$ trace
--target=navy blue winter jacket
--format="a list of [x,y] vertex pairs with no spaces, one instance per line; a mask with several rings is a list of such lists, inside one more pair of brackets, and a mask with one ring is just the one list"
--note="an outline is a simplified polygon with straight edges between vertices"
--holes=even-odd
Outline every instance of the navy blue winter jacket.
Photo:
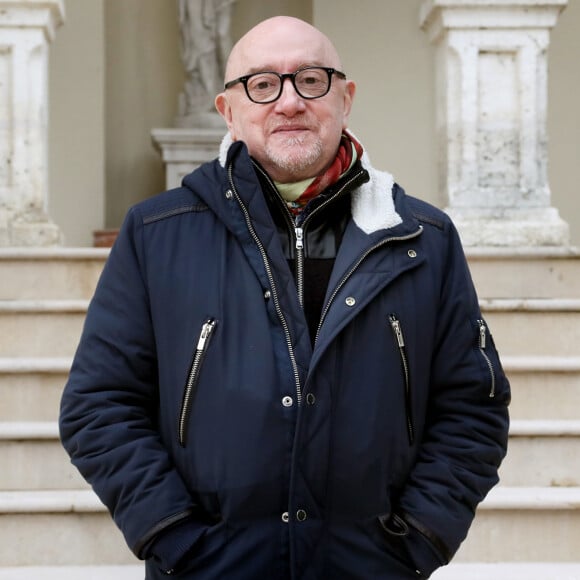
[[146,560],[147,579],[160,579],[170,572],[177,578],[212,580],[391,580],[425,578],[451,558],[468,532],[476,507],[494,484],[507,446],[509,387],[478,303],[456,230],[444,212],[406,195],[388,174],[376,171],[362,158],[371,179],[351,191],[351,212],[333,268],[314,347],[297,296],[296,285],[254,167],[243,144],[234,143],[226,158],[204,165],[184,179],[184,186],[139,203],[129,212],[97,286],[62,401],[60,428],[63,443],[74,463],[110,511],[135,555]]

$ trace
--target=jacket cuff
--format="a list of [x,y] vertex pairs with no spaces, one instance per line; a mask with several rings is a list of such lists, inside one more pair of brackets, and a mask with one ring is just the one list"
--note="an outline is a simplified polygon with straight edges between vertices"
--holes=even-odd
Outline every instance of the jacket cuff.
[[420,578],[429,578],[433,571],[449,562],[451,555],[441,540],[422,526],[415,518],[403,512],[379,517],[379,523],[385,532],[390,546],[395,548],[400,557],[411,567],[416,571]]
[[406,549],[416,569],[426,578],[427,578],[438,568],[447,563],[442,560],[441,556],[427,539],[423,537],[421,533],[411,528],[409,533],[405,539]]
[[153,541],[149,550],[149,556],[153,558],[165,574],[171,574],[178,570],[180,566],[207,530],[208,526],[204,524],[191,519],[180,522],[162,531],[158,535]]

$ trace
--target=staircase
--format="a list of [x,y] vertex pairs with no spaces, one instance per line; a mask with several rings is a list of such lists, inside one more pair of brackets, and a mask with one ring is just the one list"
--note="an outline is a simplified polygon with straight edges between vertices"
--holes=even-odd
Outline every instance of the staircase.
[[[512,418],[509,453],[501,470],[501,482],[480,507],[472,530],[453,563],[432,575],[437,580],[580,580],[580,371],[580,251],[553,248],[528,250],[470,250],[468,257],[485,316],[491,328],[513,389]],[[0,506],[0,580],[136,580],[144,577],[142,565],[132,556],[108,514],[71,465],[58,440],[57,419],[59,401],[90,297],[109,250],[99,249],[20,250],[0,249]]]
[[143,568],[129,551],[106,510],[72,466],[59,441],[57,422],[60,397],[80,334],[87,306],[109,250],[82,249],[35,250],[0,249],[0,432],[0,580],[104,580],[144,578]]
[[471,270],[480,298],[483,313],[491,329],[512,387],[511,422],[508,454],[500,471],[500,483],[480,506],[470,533],[452,565],[432,575],[438,580],[512,580],[517,579],[580,580],[580,403],[580,251],[568,249],[545,248],[532,250],[494,249],[471,249],[468,254]]

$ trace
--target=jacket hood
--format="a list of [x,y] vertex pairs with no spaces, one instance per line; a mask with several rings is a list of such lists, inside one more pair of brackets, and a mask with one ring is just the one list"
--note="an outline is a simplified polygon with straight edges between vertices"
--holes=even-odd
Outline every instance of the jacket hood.
[[[373,167],[365,149],[361,159],[362,166],[368,171],[370,179],[353,191],[351,199],[351,209],[353,220],[360,229],[367,234],[383,229],[388,229],[403,223],[401,216],[397,213],[393,200],[392,192],[394,184],[394,178],[390,173],[378,170]],[[219,164],[225,168],[229,149],[234,142],[229,131],[224,137],[221,143],[219,153]]]

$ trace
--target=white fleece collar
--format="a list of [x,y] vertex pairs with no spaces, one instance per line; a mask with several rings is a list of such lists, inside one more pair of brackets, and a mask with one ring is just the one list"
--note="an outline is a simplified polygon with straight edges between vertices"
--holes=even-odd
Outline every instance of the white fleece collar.
[[[392,194],[394,179],[390,173],[385,172],[374,169],[365,150],[361,159],[362,166],[369,172],[370,179],[353,191],[351,198],[351,210],[354,222],[367,235],[379,230],[390,228],[402,223],[402,219],[395,209]],[[219,153],[219,162],[225,168],[228,150],[233,142],[229,131],[224,137],[221,143]]]

